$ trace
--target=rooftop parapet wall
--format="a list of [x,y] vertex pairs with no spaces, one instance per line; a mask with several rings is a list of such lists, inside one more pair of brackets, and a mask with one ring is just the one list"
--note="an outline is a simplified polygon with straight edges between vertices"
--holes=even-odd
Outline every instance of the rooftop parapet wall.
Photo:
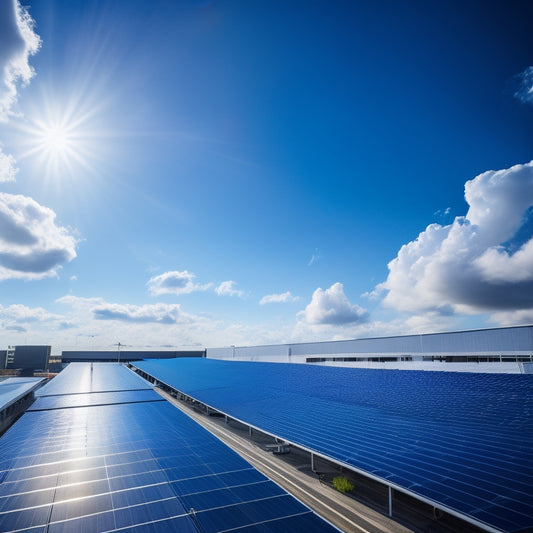
[[304,362],[307,356],[329,355],[346,356],[360,355],[365,357],[370,355],[413,356],[451,355],[466,356],[529,356],[533,354],[533,325],[513,327],[403,336],[358,339],[338,341],[241,347],[207,348],[206,353],[207,358],[222,359],[234,359],[259,360]]

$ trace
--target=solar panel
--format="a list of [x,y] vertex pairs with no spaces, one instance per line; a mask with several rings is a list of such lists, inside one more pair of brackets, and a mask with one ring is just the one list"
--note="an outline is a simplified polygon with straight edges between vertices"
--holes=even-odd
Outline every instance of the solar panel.
[[34,389],[36,389],[43,380],[42,378],[7,378],[9,379],[0,380],[0,412]]
[[[256,470],[242,458],[184,414],[151,390],[130,389],[119,392],[99,392],[71,394],[75,387],[64,378],[37,401],[38,409],[26,412],[0,439],[0,531],[94,532],[115,531],[149,531],[212,532],[260,525],[263,531],[335,531],[337,530]],[[102,364],[102,368],[92,370],[97,377],[89,388],[84,377],[91,368],[79,366],[81,390],[109,388],[115,390],[118,381],[126,387],[137,387],[146,383],[126,368]],[[76,379],[75,365],[66,376],[70,379]]]
[[533,375],[406,371],[329,367],[276,363],[236,362],[205,359],[161,360],[136,361],[135,366],[160,381],[238,420],[326,457],[351,467],[395,487],[471,518],[483,524],[506,531],[517,531],[533,525]]
[[123,366],[115,363],[70,363],[64,370],[42,388],[37,391],[36,396],[40,396],[114,391],[135,390],[151,388],[150,384]]
[[163,401],[165,400],[152,389],[144,390],[133,390],[106,392],[98,392],[79,394],[72,394],[38,397],[28,410],[31,411],[40,410],[59,409],[71,407],[76,407],[117,404],[120,403],[130,403],[152,401]]

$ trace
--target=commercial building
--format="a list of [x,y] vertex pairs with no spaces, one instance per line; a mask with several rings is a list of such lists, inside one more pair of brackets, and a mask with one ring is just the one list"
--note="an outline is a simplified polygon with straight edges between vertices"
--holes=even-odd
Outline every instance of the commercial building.
[[237,347],[210,348],[206,349],[206,357],[214,359],[274,362],[309,363],[319,365],[421,370],[442,370],[480,372],[496,372],[523,373],[533,371],[533,325],[417,335],[357,339],[337,341]]
[[164,359],[182,357],[205,357],[205,350],[129,350],[119,349],[111,351],[111,350],[100,351],[90,350],[62,351],[61,360],[62,364],[67,364],[73,362],[123,362],[136,361],[146,359]]

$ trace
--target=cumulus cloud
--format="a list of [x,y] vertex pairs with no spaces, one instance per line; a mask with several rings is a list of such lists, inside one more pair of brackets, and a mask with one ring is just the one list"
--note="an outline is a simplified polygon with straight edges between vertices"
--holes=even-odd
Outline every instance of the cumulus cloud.
[[215,288],[215,292],[220,296],[232,296],[243,297],[244,295],[243,291],[239,290],[235,288],[236,284],[234,281],[229,280],[221,283]]
[[27,84],[34,74],[34,70],[29,63],[30,56],[36,53],[40,46],[40,38],[34,31],[34,22],[25,8],[21,6],[18,0],[3,0],[0,5],[0,121],[7,121],[12,112],[12,108],[17,99],[18,84]]
[[260,300],[259,304],[262,305],[272,303],[290,303],[295,302],[300,299],[291,295],[290,291],[280,294],[276,294],[266,295]]
[[527,325],[533,324],[533,308],[529,309],[505,312],[498,312],[491,315],[490,320],[502,326]]
[[186,317],[183,315],[179,304],[167,304],[159,303],[152,305],[137,306],[128,304],[124,305],[107,303],[104,303],[92,309],[94,318],[100,320],[113,320],[143,324],[147,323],[170,324],[174,324]]
[[48,333],[57,328],[58,323],[65,317],[51,313],[43,308],[32,308],[19,304],[16,304],[5,307],[0,305],[0,328],[8,332],[11,338],[12,333],[26,333],[35,329],[38,330],[42,328]]
[[15,160],[12,155],[4,154],[0,147],[0,182],[6,182],[15,181],[15,177],[18,170],[15,165]]
[[194,283],[195,274],[186,271],[169,271],[157,276],[151,278],[147,284],[150,292],[153,296],[157,296],[165,294],[172,294],[177,295],[190,293],[196,291],[203,291],[212,287],[212,284],[206,284],[202,285]]
[[456,217],[452,224],[445,226],[431,224],[413,241],[401,247],[396,258],[388,264],[389,274],[387,280],[376,288],[385,293],[384,304],[401,311],[438,313],[442,315],[451,315],[457,312],[469,313],[507,311],[533,308],[533,239],[531,220],[533,212],[533,162],[503,170],[486,172],[465,183],[465,198],[470,207],[465,217]]
[[533,66],[528,66],[523,72],[518,75],[518,87],[514,93],[514,97],[520,101],[526,103],[533,104]]
[[67,229],[56,224],[56,215],[52,210],[39,204],[29,197],[0,193],[0,279],[18,278],[23,279],[37,279],[57,275],[57,270],[65,263],[70,261],[76,257],[76,239]]
[[54,314],[47,311],[43,308],[31,308],[21,304],[16,304],[5,307],[0,305],[0,320],[12,323],[23,323],[46,322],[53,320],[63,319],[63,317]]
[[368,314],[366,310],[356,305],[351,304],[345,294],[342,283],[337,282],[329,288],[325,290],[321,288],[316,289],[308,306],[303,311],[298,314],[299,318],[308,324],[315,325],[346,325],[364,322],[368,321]]

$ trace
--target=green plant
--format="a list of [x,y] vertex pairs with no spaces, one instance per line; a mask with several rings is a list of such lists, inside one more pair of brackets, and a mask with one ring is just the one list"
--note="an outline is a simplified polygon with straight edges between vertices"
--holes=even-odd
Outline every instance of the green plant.
[[343,493],[351,492],[354,488],[354,486],[346,477],[342,476],[338,476],[333,479],[333,486],[339,491]]

